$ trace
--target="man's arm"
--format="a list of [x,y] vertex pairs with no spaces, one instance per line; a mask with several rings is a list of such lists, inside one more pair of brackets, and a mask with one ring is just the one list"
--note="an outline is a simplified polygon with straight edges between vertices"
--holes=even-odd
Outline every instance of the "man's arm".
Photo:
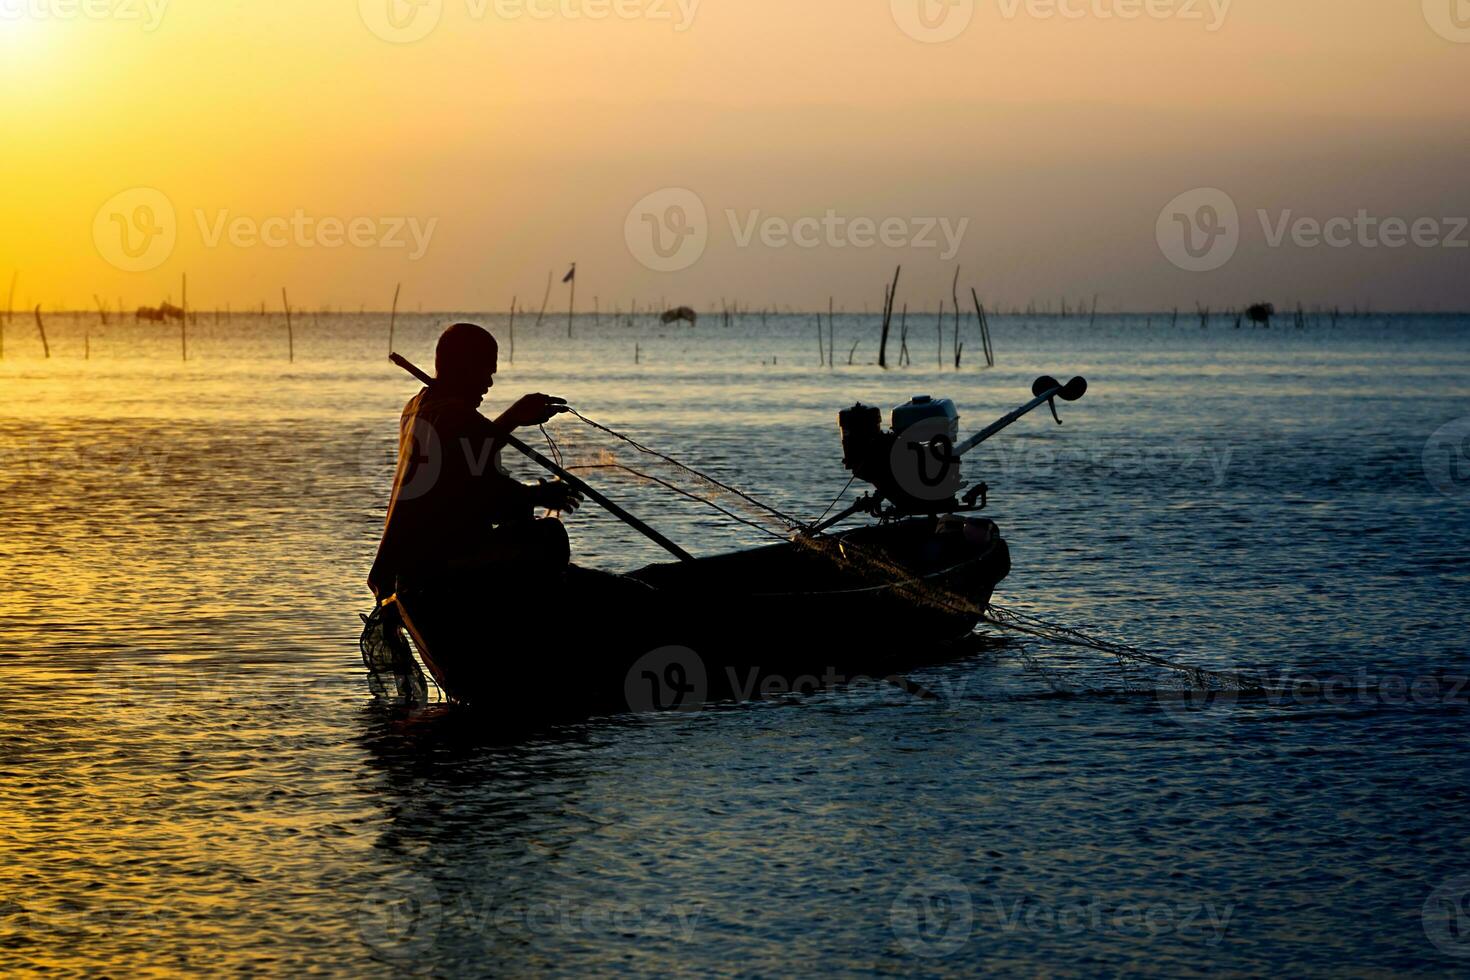
[[565,399],[534,392],[522,397],[493,421],[495,432],[491,439],[492,464],[485,474],[491,495],[518,508],[544,507],[551,510],[573,512],[582,501],[582,496],[564,483],[541,480],[535,484],[522,484],[510,477],[499,465],[499,454],[507,443],[507,437],[514,429],[541,425],[567,409]]
[[[506,434],[517,428],[543,425],[557,414],[567,411],[566,399],[539,393],[525,395],[512,405],[495,420],[496,427]],[[497,439],[498,445],[504,445],[503,439]]]

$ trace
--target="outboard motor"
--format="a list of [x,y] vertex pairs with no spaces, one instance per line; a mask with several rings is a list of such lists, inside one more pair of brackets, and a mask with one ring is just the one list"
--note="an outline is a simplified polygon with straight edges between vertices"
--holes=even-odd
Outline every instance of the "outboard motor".
[[875,486],[880,499],[889,501],[902,514],[932,514],[953,512],[960,506],[956,495],[963,486],[959,456],[953,452],[959,437],[959,414],[952,400],[922,395],[892,409],[891,431],[883,432],[879,409],[859,404],[839,413],[845,467],[858,478]]

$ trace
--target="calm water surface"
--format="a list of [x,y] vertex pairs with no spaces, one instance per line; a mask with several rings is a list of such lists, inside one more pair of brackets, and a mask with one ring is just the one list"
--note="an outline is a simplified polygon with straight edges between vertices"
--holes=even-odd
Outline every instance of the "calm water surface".
[[[834,413],[858,399],[887,407],[919,392],[954,397],[971,431],[1024,400],[1036,374],[1087,375],[1093,391],[1057,425],[1035,414],[967,460],[967,476],[984,479],[1016,563],[996,602],[1197,664],[1341,679],[1334,695],[1182,702],[1152,690],[1160,681],[1078,648],[1012,639],[914,677],[942,695],[930,703],[872,684],[671,718],[598,720],[502,745],[474,715],[437,706],[404,714],[371,700],[356,647],[365,576],[383,516],[396,414],[415,386],[387,362],[382,317],[301,317],[289,365],[283,323],[252,317],[191,327],[191,360],[180,364],[175,330],[129,324],[92,328],[84,361],[82,319],[50,317],[51,360],[17,318],[0,362],[4,588],[0,590],[0,808],[0,970],[41,967],[65,973],[312,971],[344,975],[649,973],[782,974],[827,967],[858,974],[1360,973],[1462,974],[1470,962],[1470,866],[1465,619],[1470,581],[1470,467],[1456,439],[1425,444],[1440,427],[1470,415],[1470,320],[1383,317],[1266,332],[1135,317],[995,321],[996,369],[938,369],[932,322],[910,335],[916,365],[884,373],[874,365],[872,320],[838,318],[838,362],[861,336],[852,367],[819,368],[809,317],[674,330],[646,324],[521,325],[492,406],[530,389],[566,395],[580,410],[810,518],[844,485]],[[758,544],[762,535],[677,498],[612,482],[614,494],[698,554]],[[569,522],[580,562],[619,570],[662,555],[602,515],[584,511]],[[400,318],[397,347],[426,365],[444,316]],[[572,604],[548,632],[597,636],[617,624],[581,620]],[[559,666],[549,654],[534,662],[554,700]],[[552,427],[569,446],[588,434],[578,422]]]

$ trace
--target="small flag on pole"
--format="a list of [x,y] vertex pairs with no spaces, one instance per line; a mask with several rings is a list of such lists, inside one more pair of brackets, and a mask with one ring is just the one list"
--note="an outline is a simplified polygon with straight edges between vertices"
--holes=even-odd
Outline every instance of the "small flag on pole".
[[576,264],[573,263],[570,269],[563,279],[563,283],[569,283],[574,280],[576,272]]

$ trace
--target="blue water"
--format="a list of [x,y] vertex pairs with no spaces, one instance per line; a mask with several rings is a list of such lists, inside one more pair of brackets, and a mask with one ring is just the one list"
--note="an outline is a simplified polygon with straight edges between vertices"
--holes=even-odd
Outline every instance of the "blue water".
[[[834,413],[856,400],[888,407],[920,392],[954,397],[968,432],[1024,401],[1037,374],[1087,375],[1092,391],[1056,424],[1034,413],[966,461],[967,477],[985,480],[1016,565],[995,602],[1197,666],[1258,672],[1282,683],[1271,696],[1181,697],[1179,677],[1079,648],[997,632],[974,656],[914,673],[937,702],[873,683],[678,716],[599,719],[508,742],[490,737],[484,718],[439,704],[405,713],[372,701],[356,649],[366,574],[386,500],[396,413],[415,386],[387,363],[383,317],[298,317],[290,364],[283,322],[255,317],[192,324],[187,364],[174,329],[48,317],[52,355],[13,325],[0,366],[3,389],[0,668],[8,705],[0,714],[0,970],[530,975],[624,972],[771,975],[830,969],[853,974],[1462,974],[1470,960],[1465,619],[1470,559],[1470,319],[1375,317],[1260,330],[1161,317],[995,318],[996,368],[983,370],[971,335],[962,371],[938,368],[932,319],[909,335],[914,366],[878,369],[873,319],[838,317],[835,368],[819,366],[810,316],[684,328],[593,321],[517,328],[516,350],[489,402],[538,389],[804,517],[817,516],[844,484]],[[762,543],[762,533],[646,487],[608,482],[615,496],[698,554]],[[654,547],[602,515],[584,510],[568,521],[579,562],[619,570],[661,558]],[[399,318],[396,346],[425,365],[444,315]],[[551,640],[527,677],[536,697],[554,701],[561,677]],[[618,626],[582,620],[572,603],[548,631],[587,641]],[[568,453],[604,446],[576,422],[550,429]],[[1328,693],[1290,688],[1292,677],[1333,681]],[[509,343],[505,317],[481,317]]]

